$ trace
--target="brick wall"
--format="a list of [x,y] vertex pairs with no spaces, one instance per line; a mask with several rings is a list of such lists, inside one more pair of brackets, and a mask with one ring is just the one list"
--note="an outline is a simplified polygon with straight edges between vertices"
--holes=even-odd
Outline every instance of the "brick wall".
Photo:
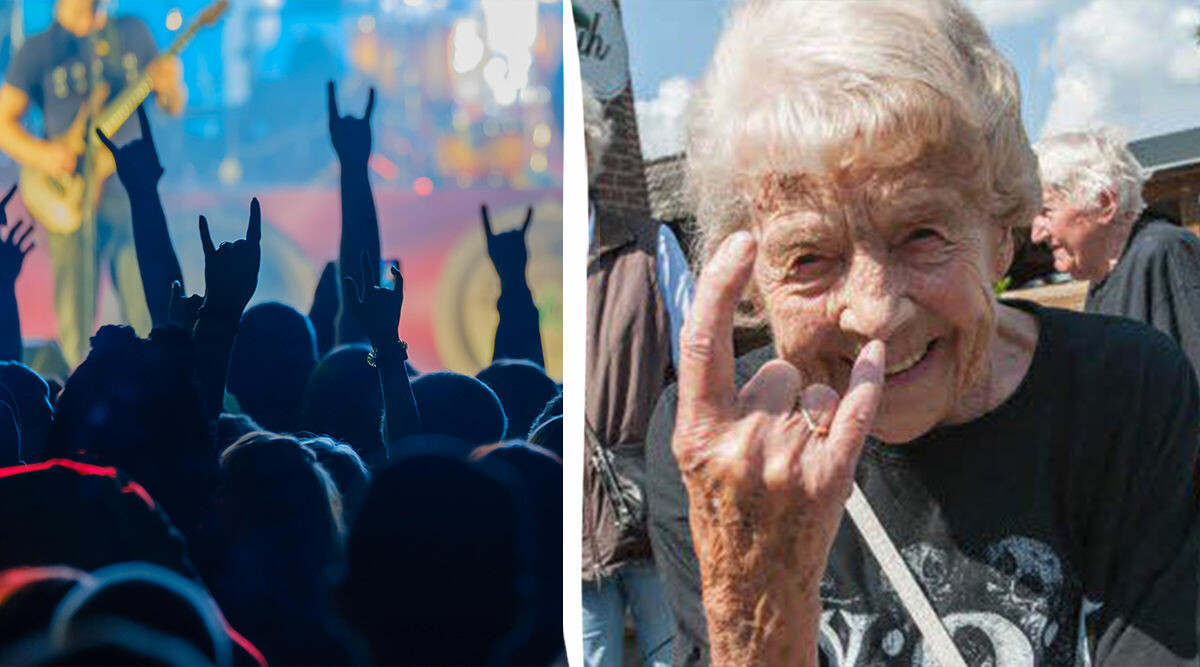
[[[592,195],[599,206],[628,211],[649,218],[650,208],[631,82],[620,95],[605,103],[605,113],[613,122],[613,140],[604,158],[603,171],[592,188]],[[621,3],[614,1],[619,10]]]

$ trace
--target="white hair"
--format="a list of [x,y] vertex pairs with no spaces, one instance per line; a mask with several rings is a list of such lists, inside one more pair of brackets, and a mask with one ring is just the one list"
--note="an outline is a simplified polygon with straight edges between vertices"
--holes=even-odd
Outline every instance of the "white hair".
[[1041,203],[1036,164],[1021,122],[1019,85],[1014,71],[990,41],[978,20],[956,0],[859,0],[794,2],[785,0],[745,0],[733,11],[690,109],[687,148],[689,194],[695,206],[702,246],[701,256],[707,258],[728,234],[747,226],[766,179],[779,177],[821,180],[876,169],[902,168],[926,157],[972,183],[990,220],[1007,227],[1028,224]]
[[1074,206],[1089,209],[1095,207],[1102,192],[1112,192],[1116,200],[1118,220],[1130,222],[1138,217],[1145,207],[1142,191],[1147,175],[1139,162],[1128,148],[1121,132],[1113,127],[1100,127],[1091,130],[1060,133],[1043,139],[1034,146],[1039,162],[1039,170],[1043,187],[1064,197]]
[[588,162],[588,178],[589,184],[593,183],[602,170],[603,157],[611,142],[612,136],[612,121],[605,117],[603,104],[595,97],[591,87],[587,82],[582,82],[582,89],[585,136],[585,146]]

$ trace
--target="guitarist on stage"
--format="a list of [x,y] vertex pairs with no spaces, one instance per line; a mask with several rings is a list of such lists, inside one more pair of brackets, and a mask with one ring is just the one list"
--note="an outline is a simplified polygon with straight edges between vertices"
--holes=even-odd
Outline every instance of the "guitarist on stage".
[[[53,24],[45,31],[29,38],[13,56],[0,89],[0,149],[22,165],[36,166],[56,177],[73,173],[83,146],[83,136],[59,137],[71,129],[84,105],[97,109],[148,70],[159,107],[178,117],[187,102],[180,61],[174,57],[156,59],[157,49],[147,25],[135,17],[108,17],[104,0],[56,0]],[[82,233],[48,233],[48,245],[55,282],[54,299],[61,351],[72,367],[86,356],[95,318],[99,266],[110,270],[125,321],[145,336],[151,326],[134,250],[128,198],[117,179],[112,177],[104,188],[96,218],[95,248],[89,248]],[[31,102],[43,112],[45,136],[59,138],[54,141],[33,136],[19,124]],[[135,123],[126,123],[111,139],[120,146],[139,136]],[[83,253],[95,253],[94,271],[80,271]]]

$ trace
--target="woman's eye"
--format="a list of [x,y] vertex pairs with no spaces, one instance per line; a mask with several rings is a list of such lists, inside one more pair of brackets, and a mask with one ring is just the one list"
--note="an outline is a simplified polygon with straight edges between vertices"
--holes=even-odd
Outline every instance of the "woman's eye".
[[810,280],[819,279],[829,271],[835,263],[833,259],[822,255],[811,253],[807,253],[796,258],[792,263],[791,270],[793,277],[802,280]]
[[941,233],[931,228],[919,228],[908,235],[904,240],[904,246],[918,250],[935,249],[944,244],[946,240]]

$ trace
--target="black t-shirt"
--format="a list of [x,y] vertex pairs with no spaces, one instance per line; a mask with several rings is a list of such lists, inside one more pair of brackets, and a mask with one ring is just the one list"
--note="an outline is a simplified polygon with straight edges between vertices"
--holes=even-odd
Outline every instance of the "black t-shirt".
[[[1078,646],[1085,640],[1096,664],[1194,664],[1197,658],[1198,512],[1196,469],[1200,406],[1196,379],[1177,345],[1161,334],[1132,320],[1073,313],[1012,301],[1038,318],[1039,336],[1030,370],[1013,395],[996,409],[972,422],[936,430],[904,446],[868,441],[856,473],[857,482],[970,665],[1086,664]],[[843,518],[822,584],[821,660],[829,665],[922,664],[922,638],[847,516]],[[675,387],[663,393],[651,425],[647,450],[650,529],[656,556],[677,621],[675,664],[707,664],[708,658],[699,576],[687,522],[687,497],[669,444],[675,416]],[[737,382],[743,383],[774,354],[767,348],[738,359]]]
[[1171,337],[1181,346],[1200,376],[1200,238],[1190,231],[1165,221],[1144,218],[1136,224],[1118,264],[1106,278],[1090,287],[1085,306],[1085,311],[1132,318],[1147,323]]
[[[46,136],[54,137],[62,133],[71,125],[90,93],[92,80],[90,69],[94,61],[103,66],[103,78],[110,87],[109,100],[114,97],[129,83],[137,79],[158,51],[146,24],[134,17],[115,17],[109,19],[104,27],[92,37],[77,37],[56,21],[46,30],[28,39],[13,57],[5,76],[5,82],[27,93],[34,104],[42,110]],[[126,123],[113,137],[119,146],[139,136],[134,124]],[[94,60],[91,55],[94,51],[102,55]]]

